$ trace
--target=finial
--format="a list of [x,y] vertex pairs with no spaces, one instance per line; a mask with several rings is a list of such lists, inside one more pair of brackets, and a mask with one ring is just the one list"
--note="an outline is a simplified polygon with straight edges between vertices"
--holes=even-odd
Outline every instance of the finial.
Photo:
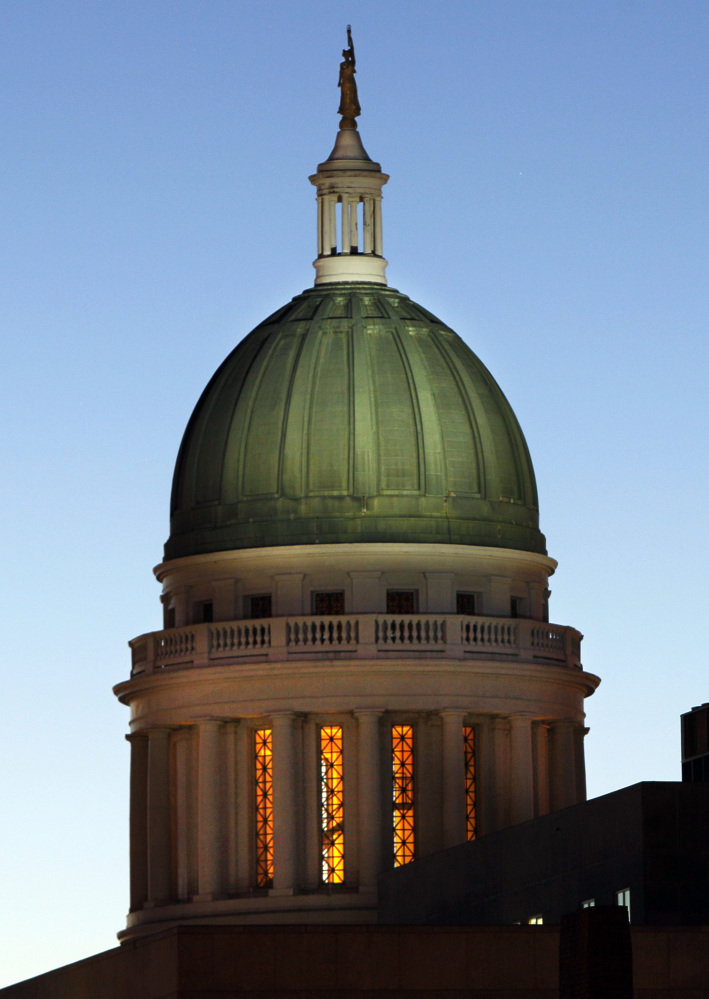
[[358,98],[356,82],[354,76],[356,71],[355,64],[355,55],[350,24],[347,29],[348,48],[342,51],[343,59],[340,65],[338,85],[341,91],[340,103],[338,112],[342,117],[340,123],[340,129],[357,129],[356,117],[362,114]]

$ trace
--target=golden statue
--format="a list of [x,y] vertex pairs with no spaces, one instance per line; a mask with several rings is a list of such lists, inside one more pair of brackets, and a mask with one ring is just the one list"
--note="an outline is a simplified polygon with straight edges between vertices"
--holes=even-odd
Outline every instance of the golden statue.
[[355,77],[355,56],[350,25],[347,25],[347,32],[348,48],[342,51],[343,59],[340,65],[338,85],[341,91],[340,105],[338,111],[342,118],[340,124],[340,129],[357,128],[355,118],[362,114],[358,98]]

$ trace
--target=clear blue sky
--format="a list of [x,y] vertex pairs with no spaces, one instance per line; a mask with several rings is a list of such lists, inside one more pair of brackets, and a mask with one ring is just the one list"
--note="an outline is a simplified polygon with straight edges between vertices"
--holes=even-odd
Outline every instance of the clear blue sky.
[[584,632],[584,665],[604,681],[588,705],[588,791],[594,796],[638,780],[679,778],[679,713],[709,698],[706,645],[708,438],[709,6],[704,0],[577,0],[245,2],[222,0],[5,0],[0,6],[0,156],[3,532],[4,704],[2,780],[0,986],[111,947],[127,911],[127,711],[115,702],[110,687],[128,675],[127,639],[160,626],[159,590],[151,574],[167,534],[171,472],[182,431],[200,391],[224,355],[262,318],[313,282],[316,204],[307,176],[330,151],[337,126],[337,69],[347,21],[354,25],[364,146],[392,177],[385,191],[385,243],[390,283],[438,314],[463,336],[499,381],[520,418],[537,470],[543,529],[560,568],[552,582],[551,619]]

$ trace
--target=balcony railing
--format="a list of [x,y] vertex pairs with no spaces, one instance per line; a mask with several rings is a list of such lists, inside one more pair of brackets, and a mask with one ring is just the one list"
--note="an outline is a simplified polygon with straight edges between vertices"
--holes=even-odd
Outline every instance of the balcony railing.
[[524,619],[454,615],[417,614],[413,615],[360,614],[333,616],[300,616],[208,623],[144,634],[131,641],[133,675],[152,672],[168,667],[200,667],[249,661],[282,661],[304,659],[384,659],[406,657],[432,656],[436,658],[525,660],[580,669],[580,633],[573,628]]

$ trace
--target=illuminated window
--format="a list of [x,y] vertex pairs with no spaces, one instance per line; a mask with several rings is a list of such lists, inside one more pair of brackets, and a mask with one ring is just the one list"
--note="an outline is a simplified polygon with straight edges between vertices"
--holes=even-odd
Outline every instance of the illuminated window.
[[468,841],[476,839],[476,779],[475,756],[475,729],[471,726],[464,726],[463,731],[464,746],[465,778],[466,820],[466,835]]
[[394,725],[392,730],[393,796],[394,865],[399,867],[414,860],[414,777],[413,754],[413,727],[409,725]]
[[256,797],[256,878],[258,887],[271,888],[273,881],[273,756],[272,729],[262,729],[255,732],[255,775]]
[[344,882],[344,808],[343,785],[343,736],[341,727],[327,726],[320,729],[321,791],[321,861],[322,879],[324,883],[337,884]]
[[344,591],[323,591],[313,593],[312,598],[313,614],[318,615],[343,615],[345,611]]
[[543,925],[543,914],[535,914],[537,915],[530,916],[526,922],[530,925]]
[[581,908],[586,908],[595,907],[596,904],[595,899],[591,898],[592,899],[586,899],[581,902]]
[[616,901],[617,905],[626,907],[628,915],[628,921],[630,922],[631,913],[630,904],[630,889],[628,888],[616,891]]

